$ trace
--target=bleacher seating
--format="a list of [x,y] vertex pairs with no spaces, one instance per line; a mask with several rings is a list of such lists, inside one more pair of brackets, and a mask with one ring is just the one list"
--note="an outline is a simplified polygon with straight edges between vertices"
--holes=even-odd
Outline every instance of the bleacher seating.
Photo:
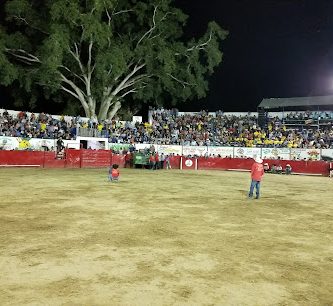
[[94,137],[107,137],[111,143],[141,143],[182,145],[227,146],[297,148],[333,148],[333,131],[332,127],[333,117],[333,112],[292,112],[287,114],[285,118],[275,117],[268,118],[267,126],[261,128],[257,123],[257,117],[251,114],[231,115],[218,112],[213,114],[203,111],[198,113],[184,114],[168,110],[156,110],[152,112],[151,123],[125,122],[117,120],[108,120],[101,122],[94,119],[64,116],[54,116],[44,113],[38,114],[0,110],[0,136],[31,138],[55,139],[60,136],[66,140],[75,139],[76,135]]

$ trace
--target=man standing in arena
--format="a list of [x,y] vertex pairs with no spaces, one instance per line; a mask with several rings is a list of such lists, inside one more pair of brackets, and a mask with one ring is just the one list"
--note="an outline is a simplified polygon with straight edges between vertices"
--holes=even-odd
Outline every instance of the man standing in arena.
[[255,163],[252,165],[251,172],[251,184],[249,193],[248,197],[251,198],[253,197],[254,188],[256,188],[256,199],[259,199],[260,193],[260,183],[264,174],[264,170],[263,165],[262,166],[263,161],[260,157],[256,157],[255,159]]

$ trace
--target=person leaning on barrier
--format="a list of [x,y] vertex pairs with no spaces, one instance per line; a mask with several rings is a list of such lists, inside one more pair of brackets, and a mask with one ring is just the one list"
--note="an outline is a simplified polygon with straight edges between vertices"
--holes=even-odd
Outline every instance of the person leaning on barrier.
[[60,136],[57,141],[57,151],[58,153],[62,151],[65,147],[64,148],[64,143],[61,136]]

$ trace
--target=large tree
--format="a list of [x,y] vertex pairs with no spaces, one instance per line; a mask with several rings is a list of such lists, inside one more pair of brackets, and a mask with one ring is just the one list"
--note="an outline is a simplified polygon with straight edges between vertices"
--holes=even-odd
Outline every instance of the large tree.
[[6,2],[6,23],[0,27],[0,83],[6,86],[14,82],[32,94],[36,91],[36,86],[48,94],[62,91],[81,103],[87,117],[95,116],[102,120],[113,117],[122,106],[128,95],[137,100],[146,101],[157,101],[161,97],[175,101],[183,101],[195,97],[204,97],[208,89],[207,76],[213,73],[214,68],[221,63],[222,57],[220,46],[227,33],[214,22],[209,23],[207,32],[200,38],[184,42],[183,29],[186,24],[187,16],[179,9],[173,6],[172,0],[30,0],[11,0]]

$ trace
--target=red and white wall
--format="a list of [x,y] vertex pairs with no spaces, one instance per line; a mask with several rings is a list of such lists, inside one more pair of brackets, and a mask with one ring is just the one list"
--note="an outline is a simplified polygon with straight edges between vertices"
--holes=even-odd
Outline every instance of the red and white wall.
[[[107,167],[115,162],[124,168],[125,162],[125,155],[114,154],[109,150],[80,150],[66,150],[66,159],[62,160],[55,159],[55,152],[27,151],[0,151],[0,166],[6,167],[17,166],[31,166],[47,168],[98,168]],[[250,170],[253,163],[253,158],[190,158],[179,156],[174,156],[170,158],[170,162],[172,169],[194,170]],[[331,163],[323,161],[305,161],[283,160],[275,160],[267,159],[263,162],[268,162],[271,167],[272,164],[281,165],[284,169],[286,164],[290,164],[294,173],[297,173],[328,176]]]

